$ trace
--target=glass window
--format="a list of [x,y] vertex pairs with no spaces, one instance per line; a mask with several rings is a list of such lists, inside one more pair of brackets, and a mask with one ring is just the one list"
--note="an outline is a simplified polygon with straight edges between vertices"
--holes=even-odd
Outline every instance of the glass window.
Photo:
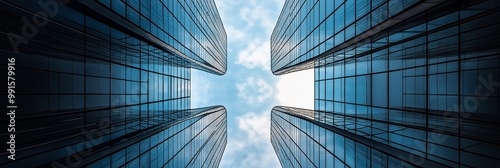
[[358,35],[363,33],[369,29],[370,27],[370,15],[368,15],[364,17],[356,22],[356,35]]
[[344,87],[343,89],[344,85],[344,81],[341,77],[341,79],[334,79],[334,101],[343,101],[344,99]]
[[334,12],[334,2],[336,1],[332,0],[324,0],[322,1],[326,1],[326,6],[325,4],[326,8],[326,16],[327,16]]
[[372,2],[371,2],[368,0],[356,0],[356,19],[358,19],[365,15],[370,10],[370,6]]
[[344,154],[345,150],[344,139],[346,139],[342,136],[338,134],[335,134],[335,156],[336,156],[342,160],[344,160]]
[[350,167],[354,167],[354,162],[355,154],[354,150],[355,148],[354,141],[353,141],[350,139],[346,138],[345,141],[345,150],[346,148],[345,156],[345,160],[346,164]]
[[366,147],[365,145],[358,143],[356,143],[356,165],[354,166],[361,168],[365,167],[369,167],[371,161],[370,160],[370,148]]
[[376,150],[372,150],[371,161],[372,161],[371,163],[371,167],[388,167],[387,164],[387,155],[383,154]]
[[326,100],[333,100],[333,93],[334,95],[333,91],[334,87],[333,80],[329,79],[331,80],[327,80],[326,82],[326,86],[325,90],[322,91],[326,94]]
[[388,17],[387,11],[388,13],[387,7],[387,3],[384,3],[384,4],[374,10],[373,9],[372,16],[372,27],[373,27],[381,23],[387,19]]
[[353,0],[346,0],[345,3],[345,25],[349,25],[353,23],[356,17],[355,16],[355,1]]
[[379,73],[381,74],[376,74],[372,75],[372,102],[374,106],[379,106],[383,107],[387,106],[387,74],[385,73]]
[[367,104],[367,96],[369,89],[367,89],[368,85],[367,77],[365,76],[357,76],[356,79],[356,89],[355,87],[356,93],[356,103],[361,104]]
[[348,77],[350,78],[345,78],[346,82],[345,87],[345,94],[346,102],[353,103],[355,103],[356,97],[356,90],[355,77]]
[[333,155],[329,153],[327,153],[326,158],[326,162],[325,167],[334,167],[335,159]]

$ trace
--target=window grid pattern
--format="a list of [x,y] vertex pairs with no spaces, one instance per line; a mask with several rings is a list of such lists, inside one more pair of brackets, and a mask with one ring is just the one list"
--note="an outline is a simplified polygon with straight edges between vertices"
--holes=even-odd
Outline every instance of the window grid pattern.
[[377,150],[356,141],[356,139],[351,139],[314,123],[314,119],[308,117],[302,118],[303,114],[295,112],[301,109],[280,106],[274,108],[271,114],[271,142],[279,158],[282,167],[370,167],[416,167],[410,164],[382,151]]
[[[100,0],[99,2],[104,6],[109,9],[166,43],[187,56],[199,62],[205,63],[219,70],[211,73],[224,74],[227,68],[227,36],[215,4],[214,0],[187,1],[179,0]],[[193,67],[198,68],[194,64]]]
[[225,108],[219,107],[189,110],[192,111],[200,110],[204,114],[195,116],[197,114],[190,114],[186,110],[182,113],[187,116],[179,117],[180,122],[163,129],[158,133],[141,140],[141,141],[128,146],[101,159],[89,165],[88,168],[97,167],[164,167],[168,168],[187,167],[218,167],[220,161],[227,141],[226,132],[227,119]]
[[[190,83],[192,63],[126,33],[128,30],[121,30],[66,5],[58,5],[59,13],[48,21],[47,25],[37,29],[36,35],[27,42],[19,45],[19,53],[15,53],[9,40],[0,40],[0,55],[16,58],[16,102],[18,106],[16,118],[19,122],[17,126],[16,141],[16,161],[2,160],[0,166],[17,167],[49,165],[55,161],[75,153],[80,155],[82,151],[97,151],[113,144],[170,122],[184,115],[185,110],[190,109]],[[28,5],[22,1],[0,1],[0,16],[5,22],[0,23],[0,33],[5,35],[11,32],[19,34],[24,23],[21,17],[33,18],[34,12],[42,10],[36,5]],[[204,159],[215,154],[222,155],[221,146],[215,150],[207,151],[198,159]],[[1,60],[0,68],[6,68],[7,60]],[[210,165],[218,164],[219,159],[204,163]],[[73,164],[63,160],[62,165]],[[0,155],[7,157],[8,153],[4,152]],[[10,135],[5,132],[0,135],[5,136]],[[0,94],[6,97],[6,91]],[[218,139],[214,137],[206,142]],[[5,106],[7,102],[0,103]],[[8,121],[2,119],[2,123]]]
[[[271,63],[272,71],[279,74],[291,72],[311,67],[307,65],[303,68],[297,68],[295,65],[309,61],[321,54],[371,29],[376,27],[405,10],[423,1],[415,0],[400,1],[396,0],[293,0],[287,0],[284,5],[277,23],[271,36]],[[283,69],[291,69],[284,72]]]
[[[441,1],[422,8],[421,4],[430,5],[425,1],[366,1],[362,0],[318,1],[299,1],[287,0],[271,38],[271,65],[273,73],[278,75],[315,67],[315,112],[301,117],[309,119],[314,115],[314,121],[358,135],[357,141],[367,141],[399,150],[441,164],[452,167],[486,167],[499,164],[500,156],[493,152],[499,149],[499,93],[491,83],[497,81],[500,72],[498,39],[500,24],[495,18],[499,17],[499,4],[492,1]],[[291,145],[298,137],[292,137],[286,142],[276,145],[279,140],[272,140],[276,152],[284,167],[297,167],[294,160],[300,163],[310,161],[310,167],[318,167],[318,159],[306,152],[316,149],[308,143]],[[277,135],[271,138],[285,138],[288,132],[271,128]],[[382,23],[396,20],[397,23],[380,28]],[[306,154],[304,158],[298,156],[297,149]],[[308,136],[315,141],[322,137]]]
[[334,53],[332,57],[318,60],[315,70],[315,102],[316,118],[323,123],[348,131],[380,143],[385,144],[452,167],[499,165],[500,156],[490,152],[500,149],[498,129],[499,109],[500,100],[497,89],[487,90],[483,88],[487,85],[479,81],[497,81],[500,72],[498,34],[495,30],[500,29],[500,23],[491,18],[500,17],[499,6],[491,1],[444,4],[435,11],[429,11],[414,20],[403,28],[390,28],[378,38],[373,38],[369,43],[352,45]]

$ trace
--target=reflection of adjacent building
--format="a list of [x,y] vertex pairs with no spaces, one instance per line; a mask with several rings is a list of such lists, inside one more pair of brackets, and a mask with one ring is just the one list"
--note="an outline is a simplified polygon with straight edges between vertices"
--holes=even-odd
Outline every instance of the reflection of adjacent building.
[[[213,167],[218,164],[226,143],[225,110],[219,107],[190,110],[191,68],[222,76],[226,71],[226,34],[213,0],[208,0],[198,3],[188,3],[181,1],[142,0],[138,1],[70,1],[66,4],[61,1],[32,1],[0,0],[0,35],[0,54],[4,57],[14,57],[16,61],[16,144],[16,161],[5,159],[0,160],[0,167],[30,167],[60,163],[64,166],[76,167],[90,165],[100,166],[109,165],[139,165],[155,167],[163,165]],[[189,115],[195,111],[202,112],[204,115]],[[11,133],[1,132],[1,137],[8,137]],[[0,157],[7,158],[8,152],[3,151]],[[16,40],[23,38],[27,41],[10,41],[12,36]],[[0,67],[7,69],[4,59]],[[2,125],[9,121],[2,117]],[[3,91],[2,96],[7,97]]]
[[[498,31],[500,23],[496,18],[500,17],[500,5],[492,1],[368,1],[364,0],[330,1],[319,0],[302,2],[287,1],[271,38],[271,56],[273,73],[280,75],[310,68],[315,68],[315,109],[306,116],[315,116],[302,121],[339,134],[344,138],[354,141],[356,145],[347,147],[341,146],[341,155],[328,150],[341,164],[350,167],[366,164],[351,161],[357,157],[357,144],[361,143],[363,147],[361,154],[369,147],[372,151],[366,159],[377,162],[381,166],[404,164],[408,166],[422,166],[420,160],[445,166],[458,167],[482,167],[500,164],[500,156],[496,152],[500,147],[499,128],[500,124],[498,84],[500,72],[500,44]],[[312,146],[297,145],[297,149],[288,148],[302,140],[295,137],[279,143],[278,139],[285,136],[278,127],[288,120],[297,120],[297,110],[283,107],[273,109],[272,141],[282,165],[296,167],[304,164],[298,160],[295,164],[292,158],[302,151],[315,167],[324,167],[324,163],[308,153],[317,150]],[[296,136],[305,128],[299,127],[286,133]],[[344,142],[326,141],[325,146],[348,144]],[[411,156],[402,158],[389,151],[399,151]],[[302,132],[314,139],[324,137]],[[382,148],[375,148],[366,143],[382,145]],[[292,117],[276,118],[293,113]],[[325,148],[323,144],[317,148]]]
[[[219,106],[215,106],[196,109],[177,111],[176,114],[169,115],[169,119],[159,124],[144,131],[132,133],[125,136],[93,147],[86,150],[98,150],[98,152],[92,152],[88,155],[84,155],[86,151],[74,154],[52,162],[44,166],[57,166],[69,165],[78,163],[81,166],[101,168],[99,167],[119,167],[123,166],[130,167],[204,167],[218,167],[220,161],[227,142],[227,119],[225,107]],[[98,142],[104,137],[92,137],[92,135],[98,136],[100,132],[105,132],[110,130],[108,128],[100,129],[95,132],[87,132],[88,137],[94,138],[88,140],[89,143]],[[68,163],[67,158],[73,159],[75,158],[82,159]]]
[[[283,167],[344,167],[344,165],[350,167],[413,167],[412,162],[418,161],[419,165],[425,167],[445,167],[444,165],[417,155],[405,151],[392,146],[388,146],[387,142],[383,143],[377,143],[373,138],[382,134],[386,134],[392,137],[401,136],[402,132],[409,133],[403,128],[398,128],[394,129],[397,125],[388,125],[395,130],[389,131],[374,127],[370,128],[366,126],[359,130],[354,129],[350,130],[328,124],[320,118],[314,117],[315,113],[313,110],[309,110],[290,107],[277,106],[273,110],[271,116],[271,140]],[[342,126],[355,125],[354,122],[346,120]],[[363,132],[363,129],[371,129],[374,133],[367,134]],[[381,123],[372,122],[373,126]],[[329,123],[332,123],[332,119],[330,119]],[[344,118],[338,118],[340,121]]]

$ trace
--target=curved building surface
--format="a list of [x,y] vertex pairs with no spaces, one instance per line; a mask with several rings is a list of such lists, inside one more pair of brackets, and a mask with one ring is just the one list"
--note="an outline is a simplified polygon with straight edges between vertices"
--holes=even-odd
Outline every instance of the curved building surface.
[[486,167],[500,164],[500,155],[493,151],[500,150],[499,121],[500,116],[498,84],[500,73],[500,21],[500,4],[491,0],[450,1],[432,0],[304,0],[287,0],[271,38],[271,70],[276,76],[312,68],[315,72],[315,106],[313,111],[307,111],[308,117],[296,117],[297,109],[278,107],[272,112],[272,142],[283,167],[329,167],[334,164],[340,167],[395,167],[399,166],[414,167],[428,166],[433,167]]
[[[213,0],[188,1],[180,0],[40,0],[21,1],[13,0],[0,0],[0,43],[1,67],[7,69],[7,58],[15,58],[15,98],[8,102],[2,101],[1,105],[15,107],[15,131],[1,133],[1,137],[15,136],[15,160],[0,159],[0,167],[35,167],[39,166],[76,167],[88,166],[93,167],[137,166],[158,167],[166,165],[173,167],[217,167],[226,144],[226,110],[218,106],[191,110],[191,67],[216,75],[223,75],[227,69],[227,40],[226,33]],[[14,153],[4,150],[0,154],[3,159]],[[0,123],[8,125],[8,118],[2,118]],[[8,97],[7,92],[2,92],[2,97]]]

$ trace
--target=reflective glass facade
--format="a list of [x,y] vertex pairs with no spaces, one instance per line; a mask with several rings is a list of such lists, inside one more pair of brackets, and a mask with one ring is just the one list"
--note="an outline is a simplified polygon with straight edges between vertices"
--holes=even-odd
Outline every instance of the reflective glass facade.
[[[284,74],[310,68],[315,69],[315,97],[314,120],[329,127],[348,132],[356,135],[354,141],[367,141],[385,146],[380,152],[390,153],[383,149],[397,149],[414,157],[452,167],[483,167],[500,164],[500,156],[494,152],[500,149],[499,127],[500,123],[498,82],[500,74],[500,45],[499,36],[500,22],[496,18],[500,17],[499,4],[494,1],[365,1],[361,0],[331,1],[296,1],[288,0],[272,37],[272,65],[274,74]],[[293,28],[301,25],[293,19],[284,19],[294,15],[301,16],[305,8],[306,18],[316,18],[312,12],[319,3],[319,21],[304,21],[311,29],[305,28],[307,34],[301,42],[302,36],[295,36],[294,29],[278,28],[283,25]],[[413,166],[420,166],[418,159],[407,163]],[[329,22],[329,18],[337,15],[336,11],[340,11],[342,17],[334,17],[333,22]],[[330,5],[334,6],[333,12],[328,13]],[[303,151],[310,148],[300,146]]]
[[[439,163],[434,162],[418,156],[413,156],[406,152],[371,141],[360,136],[338,128],[322,123],[313,110],[302,109],[282,106],[278,106],[273,108],[271,115],[271,142],[281,163],[282,167],[380,167],[447,167]],[[418,164],[413,163],[412,161],[418,161]]]
[[[405,25],[409,23],[403,21],[420,14],[425,13],[436,5],[445,1],[443,0],[426,1],[424,0],[407,0],[403,1],[397,0],[287,0],[271,36],[271,67],[273,73],[279,75],[314,67],[314,62],[318,58],[332,57],[335,51],[357,43],[365,43],[370,40],[375,40],[372,36],[395,25]],[[429,20],[436,16],[430,16]]]
[[[50,0],[24,1],[6,0],[0,2],[0,54],[3,58],[0,68],[7,69],[7,58],[15,58],[15,104],[3,101],[0,105],[16,105],[15,161],[0,159],[0,167],[66,166],[73,167],[96,165],[131,166],[139,165],[150,167],[164,166],[173,167],[185,166],[210,167],[218,165],[226,144],[226,124],[225,109],[217,107],[190,110],[191,68],[199,69],[215,75],[223,75],[226,70],[226,35],[213,0],[191,2],[150,0],[146,1],[119,0],[103,1],[54,1]],[[4,117],[1,121],[2,125],[8,125],[9,119]],[[0,154],[4,159],[11,153],[4,151]],[[10,132],[1,132],[1,137],[9,137]],[[1,92],[1,96],[7,97],[7,92]],[[7,83],[1,86],[7,89]]]
[[[104,156],[94,156],[98,154],[88,156],[81,161],[84,166],[88,163],[88,167],[94,167],[98,168],[105,167],[170,167],[174,168],[181,167],[205,167],[207,168],[218,167],[220,161],[227,142],[227,122],[226,110],[221,106],[215,106],[206,108],[187,110],[181,111],[167,123],[154,128],[147,132],[137,135],[123,143],[116,144],[117,147],[107,149],[101,152],[110,153]],[[62,162],[66,161],[61,159]]]
[[[114,14],[129,21],[129,24],[121,24],[125,27],[141,35],[146,37],[151,41],[159,45],[182,58],[188,60],[192,63],[192,67],[209,72],[220,75],[224,74],[227,69],[227,36],[215,4],[213,0],[186,1],[180,0],[99,0],[98,2],[86,1],[79,4],[93,9],[105,16]],[[149,35],[155,37],[147,37]]]

